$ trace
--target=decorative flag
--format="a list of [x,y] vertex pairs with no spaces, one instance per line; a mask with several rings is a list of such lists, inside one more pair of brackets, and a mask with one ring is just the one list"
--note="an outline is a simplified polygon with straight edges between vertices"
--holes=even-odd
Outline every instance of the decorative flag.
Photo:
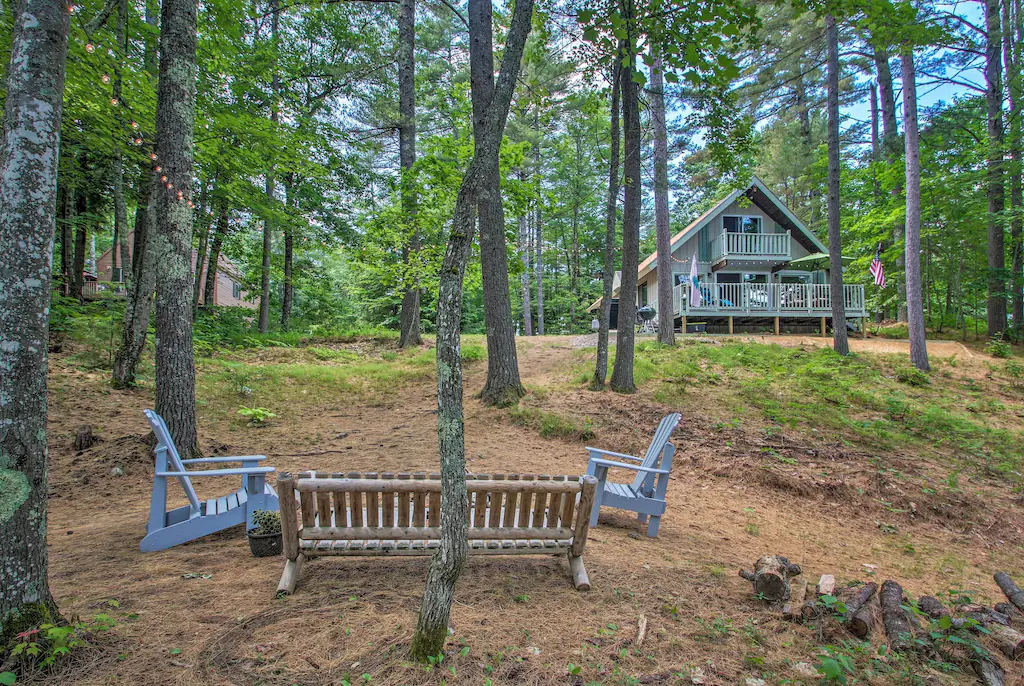
[[874,279],[875,285],[882,288],[886,287],[886,279],[884,269],[884,267],[880,258],[881,244],[879,244],[869,270]]
[[693,254],[691,262],[691,266],[689,278],[690,284],[689,302],[691,308],[698,308],[702,306],[703,302],[698,280],[697,261],[697,255]]

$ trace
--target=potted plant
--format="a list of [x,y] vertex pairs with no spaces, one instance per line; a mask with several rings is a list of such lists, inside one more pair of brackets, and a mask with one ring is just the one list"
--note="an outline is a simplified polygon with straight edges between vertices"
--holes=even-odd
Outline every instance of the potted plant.
[[278,511],[264,510],[256,510],[253,515],[255,527],[247,531],[248,540],[252,554],[256,557],[268,557],[282,554],[282,538],[280,514]]

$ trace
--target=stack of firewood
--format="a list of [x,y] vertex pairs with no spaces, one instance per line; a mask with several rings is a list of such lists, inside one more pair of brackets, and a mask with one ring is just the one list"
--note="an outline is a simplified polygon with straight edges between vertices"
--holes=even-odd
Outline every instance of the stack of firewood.
[[[781,610],[784,620],[817,621],[832,615],[838,599],[835,576],[823,573],[815,587],[811,587],[807,580],[794,578],[802,575],[801,567],[780,555],[768,555],[757,560],[752,571],[740,570],[740,576],[750,581],[758,598]],[[890,649],[900,651],[920,649],[931,644],[930,637],[914,616],[906,611],[904,593],[900,583],[887,579],[879,586],[873,581],[856,586],[844,595],[845,612],[837,617],[849,632],[862,639],[868,637],[879,615]],[[955,615],[933,596],[924,596],[918,599],[917,607],[924,615],[937,620],[949,617],[949,627],[969,630],[980,635],[986,635],[1008,659],[1016,661],[1024,658],[1024,635],[1018,629],[1024,626],[1024,593],[1004,571],[995,574],[995,580],[1009,601],[997,603],[994,607],[972,604],[955,606]],[[1003,671],[996,657],[973,654],[970,660],[982,683],[988,686],[1004,685]]]

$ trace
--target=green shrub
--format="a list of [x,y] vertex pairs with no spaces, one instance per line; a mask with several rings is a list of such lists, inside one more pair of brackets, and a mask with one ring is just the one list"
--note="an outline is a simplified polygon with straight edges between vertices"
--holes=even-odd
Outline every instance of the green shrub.
[[248,425],[254,427],[260,427],[265,426],[268,421],[278,416],[273,412],[265,408],[256,407],[248,408],[244,407],[238,410],[239,414],[249,419]]
[[563,438],[573,440],[588,440],[594,437],[591,420],[587,418],[583,419],[583,424],[579,425],[575,420],[550,412],[533,408],[515,406],[510,409],[510,416],[515,423],[536,429],[543,438]]
[[1012,350],[1009,342],[1005,341],[1001,336],[997,335],[992,338],[985,346],[985,352],[994,357],[1005,359],[1011,357]]
[[1010,385],[1015,388],[1024,388],[1024,364],[1008,359],[1004,366],[1003,370],[1010,382]]
[[895,378],[900,382],[911,386],[920,387],[925,386],[930,384],[930,379],[926,373],[913,367],[900,367],[895,370]]

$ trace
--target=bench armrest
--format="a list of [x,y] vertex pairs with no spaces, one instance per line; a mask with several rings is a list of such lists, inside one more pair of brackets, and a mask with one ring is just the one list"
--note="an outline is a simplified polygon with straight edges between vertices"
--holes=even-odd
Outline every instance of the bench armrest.
[[618,468],[654,474],[660,474],[665,475],[670,474],[668,470],[649,467],[645,467],[641,465],[634,465],[596,458],[592,458],[590,463],[607,468]]
[[185,477],[208,476],[245,475],[273,473],[275,471],[275,467],[265,466],[266,467],[236,468],[208,470],[161,472],[156,472],[155,476],[162,477]]
[[191,464],[216,463],[242,462],[266,460],[266,456],[262,455],[251,455],[249,456],[227,457],[198,458],[182,460],[182,464],[188,465]]
[[610,456],[622,459],[632,460],[638,462],[642,462],[642,458],[597,448],[589,447],[584,448],[592,454],[596,453]]

